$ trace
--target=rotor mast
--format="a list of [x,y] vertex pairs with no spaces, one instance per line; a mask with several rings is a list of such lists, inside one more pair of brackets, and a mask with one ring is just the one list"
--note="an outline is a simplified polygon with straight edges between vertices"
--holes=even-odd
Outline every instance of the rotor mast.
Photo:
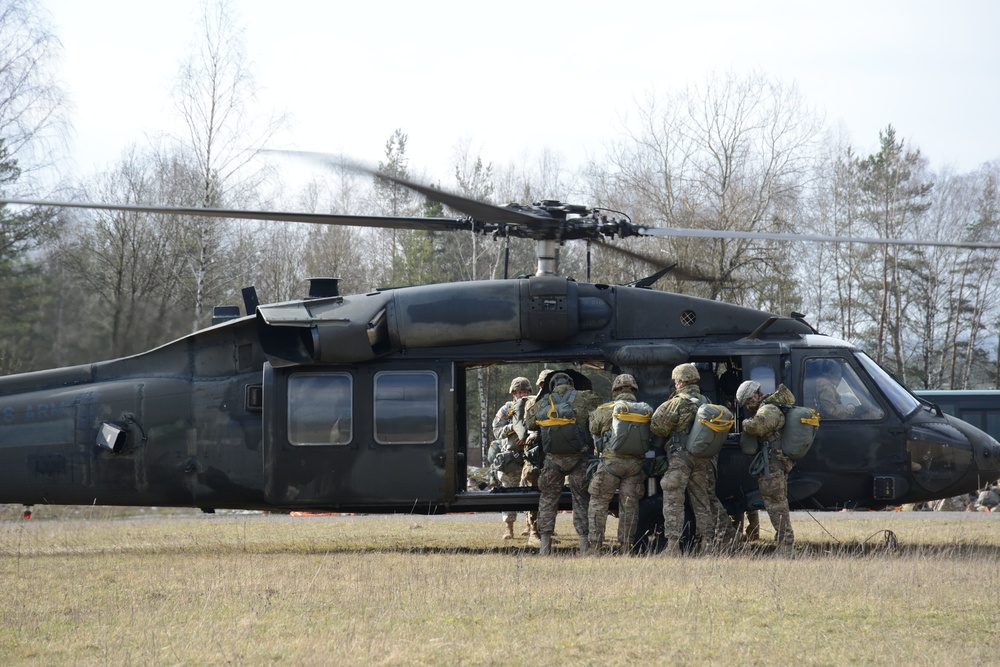
[[558,246],[557,241],[550,239],[541,239],[536,241],[536,249],[537,265],[536,276],[553,276],[558,275]]

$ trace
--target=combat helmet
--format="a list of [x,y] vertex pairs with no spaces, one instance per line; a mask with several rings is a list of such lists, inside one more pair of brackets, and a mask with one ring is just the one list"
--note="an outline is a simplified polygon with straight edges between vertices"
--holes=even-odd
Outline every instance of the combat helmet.
[[757,392],[760,390],[760,383],[752,380],[747,380],[742,383],[737,390],[736,397],[737,402],[742,405]]
[[633,390],[633,393],[639,389],[633,376],[629,374],[620,374],[614,378],[611,388],[613,394],[620,390],[628,388]]
[[543,387],[548,379],[555,371],[551,369],[543,369],[539,374],[536,383],[536,387]]
[[532,388],[529,380],[525,377],[517,377],[512,380],[509,390],[509,394],[517,391],[526,391],[531,392]]
[[569,374],[562,372],[558,372],[553,375],[551,379],[550,385],[552,389],[562,385],[568,385],[572,387],[574,383]]
[[692,363],[679,364],[674,368],[671,375],[672,379],[675,383],[680,382],[697,382],[700,378],[700,374],[696,366]]

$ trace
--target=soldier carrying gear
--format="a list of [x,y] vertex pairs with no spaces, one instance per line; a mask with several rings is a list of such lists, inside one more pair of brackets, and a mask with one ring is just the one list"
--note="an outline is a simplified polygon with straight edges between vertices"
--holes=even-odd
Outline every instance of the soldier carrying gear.
[[590,444],[587,428],[590,415],[600,402],[596,394],[588,390],[575,390],[571,376],[565,373],[555,373],[550,380],[551,390],[542,394],[527,411],[528,430],[539,430],[539,437],[546,452],[545,459],[538,481],[539,491],[538,529],[541,555],[551,554],[551,539],[555,526],[558,504],[565,477],[569,478],[572,500],[574,526],[580,538],[580,550],[585,553],[589,546],[587,517],[589,501],[586,480],[586,465],[589,458]]
[[735,538],[735,530],[715,492],[717,456],[705,457],[687,456],[686,441],[697,414],[698,407],[705,402],[699,391],[700,372],[694,364],[686,363],[673,368],[671,376],[675,383],[675,390],[668,399],[655,410],[651,423],[652,434],[669,438],[668,456],[669,468],[659,482],[663,493],[664,535],[667,541],[664,555],[679,555],[681,534],[683,530],[685,497],[690,501],[695,517],[695,531],[704,549],[713,546],[717,539],[727,542]]
[[781,431],[785,423],[784,413],[779,406],[794,404],[794,395],[782,384],[771,394],[765,397],[760,390],[760,383],[750,380],[742,383],[737,392],[737,401],[752,415],[741,423],[744,436],[756,436],[762,447],[751,465],[751,473],[757,475],[758,485],[768,515],[775,532],[779,555],[793,555],[794,534],[791,526],[787,493],[787,477],[794,463],[781,452],[780,443]]
[[649,446],[652,409],[648,404],[636,401],[637,383],[631,375],[621,374],[612,381],[612,402],[599,406],[590,417],[590,430],[599,446],[601,458],[588,489],[591,497],[588,520],[590,545],[595,553],[601,548],[605,533],[609,503],[617,489],[619,496],[618,542],[624,554],[631,551],[637,516],[645,478],[643,466]]
[[[525,451],[520,481],[520,487],[537,487],[544,456],[537,431],[528,431],[525,438]],[[544,369],[539,374],[536,381],[537,393],[525,399],[524,410],[526,416],[530,408],[545,391],[547,379],[555,372],[550,369]],[[537,510],[533,510],[526,513],[526,525],[522,535],[528,535],[530,539],[538,539],[537,520]]]
[[[524,415],[525,403],[532,390],[528,378],[518,377],[511,382],[510,389],[512,400],[507,402],[498,410],[492,423],[493,434],[495,438],[489,450],[490,466],[502,487],[520,487],[525,451],[525,442],[527,431]],[[505,540],[514,538],[514,525],[518,512],[505,512],[502,517],[506,525]]]

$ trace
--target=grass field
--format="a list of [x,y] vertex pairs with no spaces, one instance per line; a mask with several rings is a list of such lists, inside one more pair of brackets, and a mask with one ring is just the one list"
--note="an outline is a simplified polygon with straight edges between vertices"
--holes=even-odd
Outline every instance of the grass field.
[[311,517],[227,513],[205,516],[190,510],[114,510],[102,508],[37,508],[33,520],[22,521],[19,507],[0,510],[0,664],[264,664],[591,665],[672,664],[778,665],[782,664],[973,665],[1000,660],[1000,515],[933,513],[792,514],[800,551],[796,559],[773,558],[769,545],[731,557],[576,557],[571,517],[559,515],[557,556],[537,558],[521,539],[502,543],[499,515]]

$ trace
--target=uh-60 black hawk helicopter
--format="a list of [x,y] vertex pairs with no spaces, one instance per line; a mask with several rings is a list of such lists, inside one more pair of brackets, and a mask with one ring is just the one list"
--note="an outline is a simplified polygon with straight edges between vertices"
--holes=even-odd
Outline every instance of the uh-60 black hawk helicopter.
[[[542,361],[552,368],[597,368],[607,375],[630,373],[638,379],[641,399],[657,406],[671,392],[670,370],[679,363],[693,361],[702,371],[701,391],[713,402],[726,402],[743,379],[757,380],[765,393],[783,382],[807,406],[814,398],[813,384],[820,373],[839,372],[839,393],[854,409],[847,418],[824,417],[813,446],[789,476],[789,498],[794,509],[878,508],[969,493],[1000,477],[1000,446],[992,437],[921,400],[852,344],[819,334],[799,316],[785,317],[720,302],[644,288],[579,282],[557,275],[557,247],[567,240],[582,239],[604,244],[613,237],[648,236],[754,237],[793,240],[913,243],[902,241],[668,229],[638,225],[582,207],[546,201],[532,206],[494,207],[401,179],[389,179],[465,214],[457,218],[398,218],[14,201],[0,202],[388,228],[478,232],[536,240],[538,267],[534,277],[401,287],[354,295],[338,295],[334,281],[314,281],[309,298],[260,306],[252,290],[244,290],[245,313],[144,353],[119,359],[0,378],[0,503],[124,505],[276,510],[437,513],[537,508],[537,490],[510,488],[498,493],[467,489],[467,372],[481,366]],[[720,455],[717,493],[731,513],[763,505],[734,431]],[[645,535],[661,517],[659,485],[649,484],[638,532]]]

